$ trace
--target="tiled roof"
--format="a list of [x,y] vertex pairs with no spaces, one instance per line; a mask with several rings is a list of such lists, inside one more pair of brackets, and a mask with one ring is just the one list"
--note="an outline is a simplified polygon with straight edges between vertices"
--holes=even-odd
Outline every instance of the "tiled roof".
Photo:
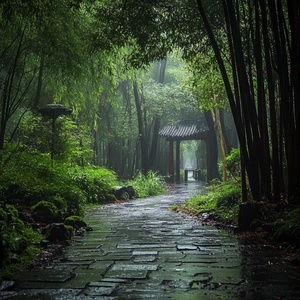
[[173,125],[168,125],[160,129],[159,134],[159,135],[164,137],[168,139],[180,140],[184,140],[201,139],[205,138],[206,132],[207,134],[207,129],[202,126],[194,125],[177,125],[179,126]]

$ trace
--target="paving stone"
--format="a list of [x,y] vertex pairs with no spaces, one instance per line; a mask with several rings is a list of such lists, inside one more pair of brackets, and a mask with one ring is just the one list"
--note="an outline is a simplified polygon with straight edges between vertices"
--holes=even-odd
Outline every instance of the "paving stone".
[[[76,297],[79,300],[76,296],[78,295],[78,290],[76,289],[59,289],[59,290],[44,288],[46,289],[38,289],[26,290],[19,292],[17,297],[10,298],[10,299],[17,300],[48,300],[53,299],[58,300],[62,300],[75,299],[72,297]],[[83,300],[87,300],[89,299],[85,299]]]
[[102,275],[114,264],[114,261],[97,261],[93,263],[86,268],[77,268],[72,272],[76,272],[80,270],[81,270],[81,272],[85,273],[86,271],[95,270],[91,272],[97,272]]
[[128,281],[127,279],[123,279],[110,277],[108,278],[104,278],[100,281],[103,282],[107,282],[120,284],[123,283],[127,283]]
[[133,261],[138,263],[141,262],[152,262],[156,261],[157,257],[153,255],[139,255],[137,256],[132,259]]
[[85,295],[93,297],[110,296],[116,289],[119,285],[118,283],[104,282],[100,281],[102,282],[90,282],[84,290],[83,293]]
[[174,252],[176,251],[171,252],[165,251],[167,252],[160,252],[158,258],[158,262],[175,263],[182,262],[182,261],[186,256],[186,255],[178,251]]
[[100,258],[102,259],[100,260],[107,261],[127,261],[131,259],[132,257],[132,256],[131,252],[124,253],[116,252],[111,252],[113,253],[108,253]]
[[[71,280],[61,284],[61,288],[70,289],[78,289],[76,290],[84,289],[89,281],[96,280],[96,278],[99,278],[100,281],[101,276],[98,274],[86,274],[86,276],[85,276],[82,274],[77,275]],[[50,288],[50,286],[47,287]]]
[[274,296],[293,300],[300,299],[300,277],[298,273],[293,274],[291,271],[279,273],[271,272],[274,268],[266,262],[271,261],[278,264],[270,252],[270,258],[260,264],[251,266],[252,257],[241,251],[241,247],[235,238],[225,231],[199,223],[195,218],[167,210],[175,203],[180,203],[191,196],[194,188],[198,188],[198,183],[194,186],[177,185],[179,193],[164,196],[152,197],[116,204],[110,204],[88,210],[84,216],[88,224],[94,229],[82,236],[74,237],[70,246],[66,247],[64,256],[38,271],[22,272],[18,280],[18,290],[0,292],[0,300],[3,295],[11,300],[88,300],[153,299],[158,300],[173,299],[183,300],[214,299],[274,299]]
[[88,266],[95,261],[95,259],[91,260],[87,260],[86,258],[82,258],[84,259],[68,260],[63,262],[64,265],[72,267],[81,266],[86,266],[86,267]]
[[194,242],[194,245],[204,249],[207,247],[208,248],[221,247],[225,246],[220,242],[215,242],[211,241],[213,242],[198,242],[200,243]]
[[148,264],[127,264],[117,263],[112,266],[111,270],[115,270],[136,271],[142,270],[155,271],[158,269],[158,265]]
[[[180,263],[174,264],[176,263],[169,263],[171,264],[166,264],[162,265],[159,271],[160,272],[152,272],[149,274],[149,278],[151,278],[151,281],[162,283],[164,280],[175,281],[182,280],[186,277],[187,273],[185,269],[183,268],[182,267]],[[189,277],[192,276],[191,274]]]
[[151,243],[147,244],[119,244],[118,243],[117,248],[122,249],[142,249],[159,248],[171,248],[175,247],[175,244],[171,244],[155,243]]
[[132,255],[136,256],[141,255],[152,255],[154,256],[158,254],[158,251],[142,251],[134,250],[132,253]]
[[58,271],[54,269],[52,270],[43,269],[43,270],[24,272],[20,272],[16,274],[13,276],[13,280],[24,282],[29,282],[27,281],[34,282],[40,282],[42,283],[47,282],[51,282],[62,283],[67,281],[74,277],[74,274],[72,273],[73,269],[74,268],[67,270],[60,270]]
[[[90,251],[92,250],[97,251],[101,251],[101,249],[100,249],[102,245],[98,238],[97,241],[91,241],[83,243],[82,242],[79,246],[77,243],[76,247],[76,250],[79,251]],[[74,251],[75,249],[70,249],[70,252]]]
[[133,280],[146,279],[148,274],[148,270],[110,270],[105,274],[105,278],[106,277],[120,278]]
[[115,289],[119,284],[120,283],[105,281],[98,281],[96,282],[92,282],[88,283],[87,287],[107,287]]
[[179,251],[194,250],[198,250],[198,247],[193,245],[177,245],[177,250]]
[[147,277],[148,271],[155,271],[159,268],[158,267],[157,265],[144,264],[124,264],[118,263],[113,265],[110,269],[105,275],[105,277],[125,278],[128,279],[146,279]]

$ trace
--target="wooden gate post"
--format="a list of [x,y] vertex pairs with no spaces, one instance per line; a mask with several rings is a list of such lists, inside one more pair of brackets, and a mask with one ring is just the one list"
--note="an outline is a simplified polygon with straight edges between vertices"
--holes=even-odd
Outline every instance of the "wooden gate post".
[[180,182],[180,141],[176,141],[176,182]]
[[209,139],[207,139],[205,140],[206,144],[206,160],[207,176],[207,182],[210,182],[212,178],[211,173],[211,145]]
[[170,182],[174,182],[174,161],[173,146],[173,142],[171,139],[169,142],[169,170]]

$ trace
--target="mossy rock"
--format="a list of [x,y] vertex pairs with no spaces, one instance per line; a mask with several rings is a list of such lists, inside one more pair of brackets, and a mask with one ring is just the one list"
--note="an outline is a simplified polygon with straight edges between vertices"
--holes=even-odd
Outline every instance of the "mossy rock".
[[54,223],[60,221],[59,212],[57,208],[53,203],[46,201],[40,201],[35,205],[31,207],[31,211],[34,219],[35,220],[39,222],[50,223]]
[[83,228],[81,227],[86,227],[87,225],[83,220],[81,217],[75,215],[73,216],[69,216],[69,217],[65,219],[64,224],[67,225],[71,226],[76,229]]
[[60,242],[65,241],[71,238],[73,234],[73,229],[72,229],[68,226],[66,226],[62,223],[53,223],[46,233],[45,235],[45,239],[50,241],[51,242]]

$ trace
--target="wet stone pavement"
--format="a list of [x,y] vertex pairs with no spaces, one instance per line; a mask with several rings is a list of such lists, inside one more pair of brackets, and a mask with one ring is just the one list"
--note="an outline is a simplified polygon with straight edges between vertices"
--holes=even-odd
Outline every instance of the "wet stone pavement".
[[0,292],[0,299],[62,300],[115,299],[222,299],[300,299],[300,275],[290,266],[280,264],[273,250],[267,249],[262,253],[247,252],[245,246],[240,244],[237,239],[225,231],[202,224],[193,217],[172,212],[168,209],[175,203],[180,203],[191,196],[199,187],[198,183],[192,182],[185,185],[179,185],[168,195],[135,200],[122,203],[104,205],[86,212],[85,221],[94,229],[82,236],[74,237],[69,247],[67,247],[63,256],[41,270],[34,270],[18,273],[13,277],[18,283],[18,289]]

